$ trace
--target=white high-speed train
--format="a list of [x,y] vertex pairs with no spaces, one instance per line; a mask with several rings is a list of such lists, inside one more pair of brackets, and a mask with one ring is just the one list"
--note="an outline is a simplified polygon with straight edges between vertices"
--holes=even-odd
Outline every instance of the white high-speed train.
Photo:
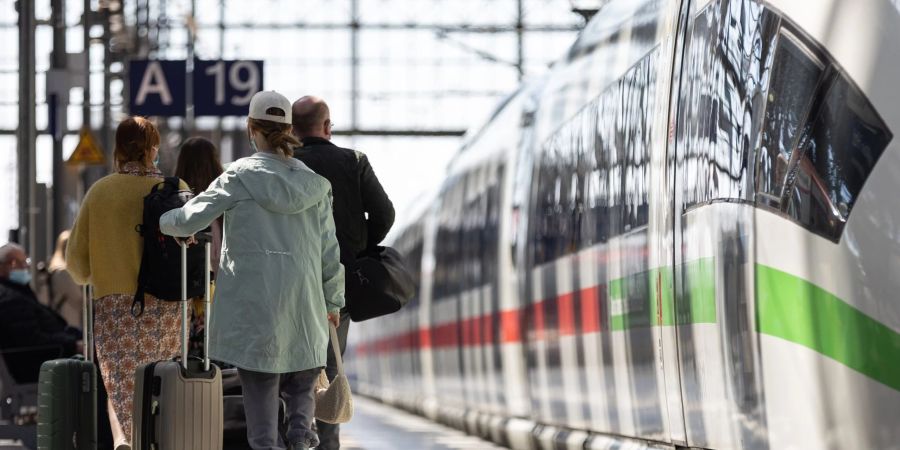
[[395,241],[419,279],[417,299],[399,313],[356,325],[348,359],[358,390],[518,449],[603,448],[875,449],[900,448],[900,138],[900,2],[893,0],[611,0],[597,13],[567,54],[544,78],[525,84],[499,107],[487,124],[469,134],[438,195]]

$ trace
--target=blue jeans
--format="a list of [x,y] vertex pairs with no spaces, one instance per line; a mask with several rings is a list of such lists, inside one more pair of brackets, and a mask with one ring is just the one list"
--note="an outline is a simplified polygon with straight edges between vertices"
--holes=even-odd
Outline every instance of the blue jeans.
[[[248,442],[253,450],[283,450],[296,443],[303,443],[310,447],[315,447],[319,441],[316,433],[312,431],[315,409],[315,384],[321,369],[319,368],[283,374],[262,373],[238,368],[242,385],[247,428]],[[285,401],[288,424],[287,438],[289,443],[284,443],[279,435],[278,426],[278,415],[280,404],[280,398]]]

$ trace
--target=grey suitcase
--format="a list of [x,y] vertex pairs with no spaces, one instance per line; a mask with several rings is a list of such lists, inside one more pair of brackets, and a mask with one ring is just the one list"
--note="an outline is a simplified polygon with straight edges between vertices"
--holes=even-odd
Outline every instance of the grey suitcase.
[[97,372],[93,360],[92,328],[93,324],[91,295],[88,286],[84,286],[83,291],[84,318],[83,325],[83,338],[86,360],[71,358],[56,359],[44,362],[40,369],[38,384],[38,410],[37,443],[39,450],[97,449]]
[[[188,312],[186,260],[186,245],[182,245],[182,354],[180,360],[154,362],[140,367],[136,370],[133,409],[133,449],[138,450],[221,450],[223,445],[223,397],[221,372],[209,359],[209,332],[205,333],[204,357],[202,362],[188,360]],[[198,236],[205,246],[206,275],[205,284],[205,321],[208,330],[210,308],[209,274],[210,248],[209,236]]]

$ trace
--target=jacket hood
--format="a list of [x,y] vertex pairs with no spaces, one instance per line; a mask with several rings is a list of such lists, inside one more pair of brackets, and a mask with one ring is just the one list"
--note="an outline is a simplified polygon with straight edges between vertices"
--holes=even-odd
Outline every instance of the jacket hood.
[[277,155],[259,152],[251,156],[240,159],[229,165],[227,171],[234,173],[255,201],[266,210],[282,214],[295,214],[314,206],[327,197],[330,190],[330,183],[324,178],[316,174],[296,158],[284,158]]

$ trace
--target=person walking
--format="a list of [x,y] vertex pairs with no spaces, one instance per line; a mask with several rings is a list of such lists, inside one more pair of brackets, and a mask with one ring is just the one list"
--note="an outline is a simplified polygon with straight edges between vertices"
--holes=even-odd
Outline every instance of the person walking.
[[[215,179],[224,172],[220,159],[219,151],[211,141],[201,137],[194,137],[187,139],[182,145],[177,160],[175,176],[185,181],[193,193],[197,195],[206,190]],[[211,224],[212,232],[211,266],[214,274],[218,268],[222,241],[222,221],[220,217]]]
[[[210,327],[210,354],[214,359],[236,366],[242,383],[249,444],[255,450],[285,449],[303,450],[318,446],[319,441],[312,427],[315,409],[315,382],[326,362],[329,322],[339,326],[339,312],[344,304],[344,276],[331,208],[331,190],[329,182],[290,156],[299,142],[291,133],[290,103],[284,96],[272,91],[256,93],[249,104],[248,133],[255,155],[237,160],[204,191],[181,207],[165,213],[160,220],[161,231],[172,236],[189,237],[224,214],[224,242]],[[281,442],[278,432],[279,395],[285,400],[289,425],[286,443]]]
[[[129,450],[132,436],[132,401],[134,393],[134,373],[138,366],[155,361],[170,359],[180,353],[181,308],[178,302],[162,301],[145,292],[145,311],[136,317],[131,313],[143,251],[143,238],[137,230],[143,219],[143,200],[153,187],[163,182],[163,175],[156,166],[159,156],[160,135],[155,125],[144,117],[127,117],[116,129],[114,154],[117,171],[97,181],[86,194],[70,235],[66,253],[67,269],[76,283],[94,285],[94,340],[102,378],[109,396],[109,418],[116,450]],[[181,180],[181,188],[187,190],[187,185]]]
[[[223,171],[218,150],[212,142],[202,137],[193,137],[186,140],[181,146],[175,171],[175,176],[185,181],[189,186],[193,194],[196,195],[206,190],[210,185]],[[201,355],[205,330],[204,315],[205,303],[203,298],[193,299],[192,305],[191,330],[191,350]],[[219,263],[222,239],[222,218],[218,217],[210,226],[211,230],[211,249],[210,262],[212,273],[212,281],[215,277]]]
[[[326,178],[331,184],[334,195],[333,211],[337,237],[340,247],[341,261],[345,266],[355,261],[359,254],[378,245],[386,236],[394,221],[395,212],[392,204],[376,176],[365,154],[361,152],[336,146],[331,141],[332,123],[328,106],[320,97],[304,96],[292,104],[292,119],[294,135],[302,141],[302,146],[295,149],[294,156],[318,174]],[[321,450],[336,450],[340,448],[339,425],[316,421]],[[341,354],[345,351],[350,322],[348,313],[343,311],[337,332]],[[329,380],[333,380],[338,373],[331,345],[328,345],[328,362],[326,372]]]

